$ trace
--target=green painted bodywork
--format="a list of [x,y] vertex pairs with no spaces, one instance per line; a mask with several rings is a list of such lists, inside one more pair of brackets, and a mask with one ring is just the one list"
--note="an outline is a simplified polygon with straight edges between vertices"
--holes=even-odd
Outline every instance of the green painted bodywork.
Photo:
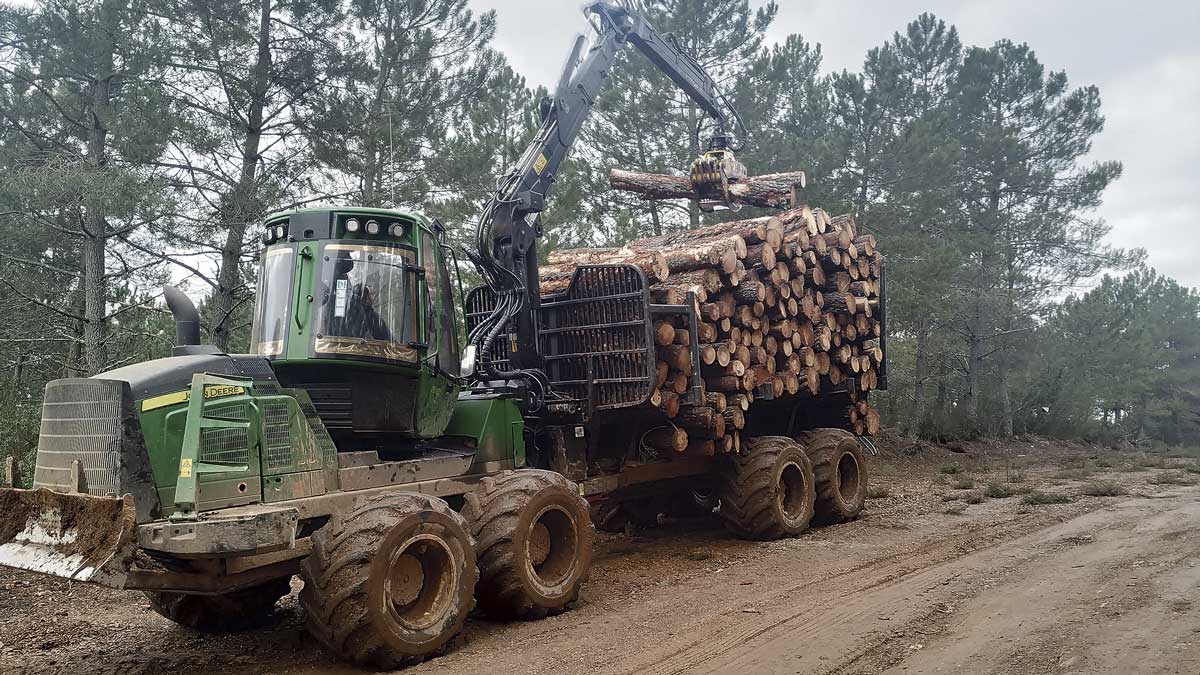
[[[180,382],[179,399],[142,412],[145,401],[135,401],[164,515],[186,520],[198,512],[256,503],[281,501],[339,490],[337,450],[304,391],[228,376],[194,373],[190,382]],[[498,466],[519,467],[525,465],[525,429],[520,410],[511,396],[460,394],[461,382],[436,366],[439,348],[458,359],[452,345],[440,345],[435,322],[441,312],[457,313],[452,299],[420,282],[414,292],[418,340],[415,362],[386,361],[340,355],[332,362],[362,378],[385,378],[389,386],[415,388],[412,439],[458,438],[457,447],[475,448],[470,474],[488,473]],[[337,209],[336,216],[373,215],[410,222],[405,237],[388,240],[348,235],[343,239],[284,242],[267,248],[267,252],[285,247],[293,251],[289,297],[288,329],[281,352],[269,358],[274,369],[315,363],[310,327],[319,274],[317,263],[325,246],[335,243],[412,246],[416,264],[427,269],[443,263],[436,249],[437,236],[428,220],[418,215],[377,209]],[[269,216],[267,223],[281,222],[296,211]],[[329,356],[318,361],[331,363]]]
[[465,397],[460,399],[454,407],[452,416],[446,429],[446,436],[463,436],[474,440],[476,451],[473,469],[490,462],[512,461],[514,466],[518,468],[525,465],[524,420],[514,400],[508,397],[496,396],[484,398]]
[[[271,358],[280,367],[309,364],[314,360],[312,327],[314,322],[314,302],[319,292],[319,268],[325,248],[332,244],[352,244],[393,247],[398,251],[409,250],[414,252],[415,264],[436,274],[439,264],[449,264],[436,253],[438,237],[431,222],[423,216],[409,212],[380,209],[353,208],[335,210],[333,216],[339,238],[279,243],[267,247],[264,256],[282,247],[294,250],[290,300],[291,319],[282,354]],[[417,360],[412,363],[358,359],[348,356],[338,356],[338,366],[360,370],[363,376],[395,378],[398,386],[416,387],[413,437],[426,439],[442,436],[461,387],[457,381],[433,366],[439,349],[448,348],[439,344],[439,332],[432,319],[443,312],[458,316],[452,298],[440,298],[423,280],[414,286],[414,302],[411,309],[416,315],[416,331],[424,345],[417,348]],[[356,217],[377,216],[386,222],[400,221],[406,226],[404,236],[368,235],[362,231],[351,233],[344,230],[345,219]],[[273,214],[265,220],[268,226],[285,221],[297,213],[329,212],[327,209],[304,209]]]

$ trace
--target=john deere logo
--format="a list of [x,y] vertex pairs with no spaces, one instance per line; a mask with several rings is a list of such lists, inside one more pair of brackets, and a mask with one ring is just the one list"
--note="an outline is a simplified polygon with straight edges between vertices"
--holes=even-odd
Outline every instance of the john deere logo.
[[[141,408],[142,412],[187,402],[190,398],[190,390],[184,390],[150,398],[143,400]],[[243,394],[247,393],[245,387],[237,385],[207,385],[204,390],[204,399],[207,400]]]

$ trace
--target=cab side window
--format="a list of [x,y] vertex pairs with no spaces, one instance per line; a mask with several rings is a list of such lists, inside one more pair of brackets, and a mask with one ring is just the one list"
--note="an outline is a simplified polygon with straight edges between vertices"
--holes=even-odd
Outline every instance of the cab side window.
[[426,278],[431,296],[434,316],[428,317],[436,334],[437,355],[436,362],[439,369],[452,376],[460,376],[460,360],[454,298],[450,277],[450,270],[442,248],[428,233],[423,236],[423,245],[426,251]]

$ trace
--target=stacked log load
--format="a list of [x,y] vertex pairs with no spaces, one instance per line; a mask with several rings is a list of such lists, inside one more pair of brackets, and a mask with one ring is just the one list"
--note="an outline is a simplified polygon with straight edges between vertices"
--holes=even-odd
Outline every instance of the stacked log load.
[[[830,216],[821,209],[802,206],[768,216],[739,220],[636,240],[618,249],[561,250],[551,253],[541,278],[542,294],[562,292],[577,265],[619,263],[637,265],[646,275],[654,304],[679,305],[692,301],[698,318],[694,340],[686,315],[663,314],[655,321],[653,333],[657,351],[656,390],[648,402],[672,422],[649,433],[643,442],[657,451],[704,455],[741,451],[745,414],[757,397],[811,396],[847,402],[842,421],[858,435],[873,435],[879,431],[879,414],[868,402],[868,393],[878,385],[878,370],[883,359],[879,313],[881,255],[872,235],[858,235],[852,216]],[[699,401],[691,389],[701,383]],[[833,399],[834,391],[849,393]]]

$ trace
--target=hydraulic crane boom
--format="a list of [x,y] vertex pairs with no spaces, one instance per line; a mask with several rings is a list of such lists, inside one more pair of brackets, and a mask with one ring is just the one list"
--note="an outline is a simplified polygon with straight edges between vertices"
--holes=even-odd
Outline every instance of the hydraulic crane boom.
[[538,352],[534,314],[539,302],[536,240],[541,235],[540,216],[560,166],[571,149],[602,88],[616,58],[626,44],[631,43],[685,92],[715,122],[716,131],[709,143],[710,154],[727,159],[699,159],[691,172],[699,196],[705,188],[704,181],[718,175],[735,179],[745,172],[727,151],[733,125],[741,126],[740,118],[717,89],[716,83],[700,64],[670,37],[661,35],[646,19],[631,7],[598,0],[583,9],[597,34],[584,54],[586,38],[578,35],[553,95],[541,102],[542,127],[511,171],[500,179],[496,193],[480,216],[475,250],[468,253],[499,298],[495,312],[474,329],[469,339],[481,355],[488,354],[510,320],[515,325],[515,343],[507,347],[514,370],[483,372],[488,379],[524,379],[544,394],[544,379],[538,370],[542,362]]

